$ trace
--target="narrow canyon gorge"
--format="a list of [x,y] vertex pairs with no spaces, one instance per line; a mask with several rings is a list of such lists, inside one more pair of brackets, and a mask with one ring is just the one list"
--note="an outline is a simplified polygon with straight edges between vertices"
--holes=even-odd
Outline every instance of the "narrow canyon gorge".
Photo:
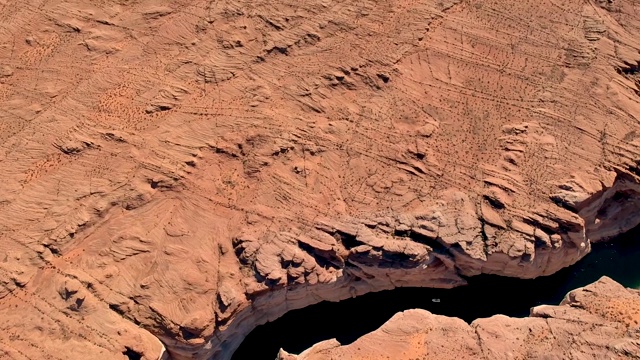
[[[503,0],[273,0],[0,0],[0,244],[4,256],[0,264],[0,357],[15,359],[201,359],[228,360],[253,329],[295,310],[398,288],[422,288],[453,292],[492,276],[530,282],[563,272],[615,237],[634,235],[640,220],[640,5],[632,0],[507,1]],[[605,276],[570,291],[561,302],[534,306],[528,317],[484,316],[469,321],[416,309],[398,312],[378,330],[370,329],[348,344],[326,339],[295,354],[280,350],[278,360],[343,359],[544,358],[640,358],[640,294]]]
[[512,318],[501,316],[479,319],[468,325],[460,319],[434,315],[424,310],[415,309],[398,313],[378,330],[359,339],[350,345],[342,346],[336,341],[323,341],[296,357],[281,350],[276,360],[347,359],[461,359],[605,359],[637,358],[640,347],[639,331],[640,307],[638,290],[626,289],[609,278],[604,277],[593,284],[570,292],[559,306],[544,305],[533,308],[529,318]]
[[[469,278],[467,285],[449,289],[423,288],[403,288],[371,293],[339,302],[325,302],[289,312],[279,319],[258,327],[247,336],[233,355],[233,359],[272,360],[281,348],[291,354],[300,354],[315,344],[326,340],[335,339],[342,345],[350,345],[352,351],[357,347],[354,342],[361,343],[363,336],[375,331],[397,313],[413,309],[424,309],[435,315],[458,318],[473,326],[474,321],[480,321],[498,314],[516,318],[525,318],[531,314],[531,309],[543,305],[556,305],[561,303],[569,292],[596,282],[604,276],[609,277],[623,286],[636,289],[640,287],[640,273],[636,265],[640,259],[640,242],[636,241],[640,233],[640,226],[630,232],[605,243],[594,244],[591,253],[577,263],[554,274],[533,279],[522,279],[492,275],[482,275]],[[398,349],[384,341],[382,336],[375,341],[365,341],[369,352],[392,353]],[[444,336],[440,339],[434,338],[425,343],[426,348],[442,346],[437,342],[450,342],[451,338]],[[582,332],[575,332],[574,336],[565,339],[563,345],[570,344],[580,345]],[[544,344],[535,342],[535,338],[529,338],[520,351],[526,351]],[[417,355],[425,349],[416,348],[416,352],[408,352],[406,358],[423,358]],[[605,302],[610,298],[599,295],[593,301]],[[553,351],[560,358],[570,358],[566,354],[558,353],[557,348]],[[600,350],[596,358],[604,358],[607,352]],[[574,316],[565,318],[574,321],[580,321],[581,317]],[[359,351],[353,351],[349,355],[358,357]],[[611,351],[610,356],[616,358],[616,354]],[[349,356],[338,356],[334,354],[335,359]],[[387,330],[377,330],[387,335]],[[474,358],[471,352],[467,357]],[[441,357],[448,358],[444,352]]]

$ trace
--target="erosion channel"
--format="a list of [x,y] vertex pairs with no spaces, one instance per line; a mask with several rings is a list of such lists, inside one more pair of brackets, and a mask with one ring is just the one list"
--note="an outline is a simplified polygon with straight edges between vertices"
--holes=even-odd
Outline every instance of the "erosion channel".
[[291,311],[275,321],[257,327],[243,342],[233,356],[233,360],[252,359],[274,359],[280,347],[291,353],[298,353],[321,341],[335,337],[341,344],[347,344],[376,329],[396,313],[409,309],[421,308],[437,314],[460,318],[468,322],[497,314],[519,317],[527,316],[531,307],[543,304],[558,304],[568,291],[587,285],[606,275],[628,288],[640,288],[640,269],[637,265],[640,259],[640,226],[610,242],[593,244],[591,253],[577,263],[550,276],[527,280],[489,275],[470,277],[468,285],[452,289],[402,288],[366,294],[358,297],[338,302],[324,302],[298,310]]

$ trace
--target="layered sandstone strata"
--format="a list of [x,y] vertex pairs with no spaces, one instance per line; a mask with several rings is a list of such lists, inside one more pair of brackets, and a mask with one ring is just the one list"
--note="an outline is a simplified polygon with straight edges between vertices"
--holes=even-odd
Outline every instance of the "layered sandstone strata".
[[638,4],[629,0],[600,1],[324,0],[297,1],[189,0],[88,1],[0,0],[0,243],[4,257],[0,264],[0,351],[14,358],[122,358],[227,359],[252,328],[295,308],[399,286],[450,287],[465,284],[462,277],[485,273],[528,278],[550,274],[588,254],[591,241],[607,239],[640,223],[639,40]]

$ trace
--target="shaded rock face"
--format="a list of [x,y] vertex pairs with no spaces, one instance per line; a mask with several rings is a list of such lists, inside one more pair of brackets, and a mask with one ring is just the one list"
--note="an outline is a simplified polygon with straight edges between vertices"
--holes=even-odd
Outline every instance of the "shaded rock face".
[[[0,112],[0,174],[0,241],[4,256],[0,264],[1,351],[14,358],[72,357],[121,358],[227,359],[249,330],[294,308],[400,286],[454,287],[465,283],[462,277],[485,273],[530,278],[555,272],[588,254],[591,241],[605,240],[640,223],[640,150],[638,90],[639,31],[638,6],[632,1],[483,1],[223,1],[0,1]],[[70,353],[68,341],[79,344]]]
[[299,355],[289,354],[281,350],[277,360],[364,359],[562,359],[606,359],[637,358],[640,354],[640,291],[627,289],[609,278],[603,277],[595,283],[570,292],[559,306],[544,305],[532,308],[529,318],[511,318],[500,315],[477,320],[469,325],[462,320],[432,314],[425,310],[409,310],[397,314],[380,328],[348,345],[341,345],[335,340],[320,342]]

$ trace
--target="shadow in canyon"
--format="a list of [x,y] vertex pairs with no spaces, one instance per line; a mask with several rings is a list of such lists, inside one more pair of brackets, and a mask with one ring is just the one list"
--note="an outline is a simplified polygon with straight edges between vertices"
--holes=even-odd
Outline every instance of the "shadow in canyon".
[[488,275],[477,276],[469,279],[469,285],[452,289],[403,288],[367,294],[339,302],[324,302],[287,313],[277,320],[260,326],[250,333],[234,354],[233,360],[256,359],[274,360],[280,347],[292,353],[299,353],[320,341],[335,338],[344,345],[376,329],[398,312],[415,308],[422,308],[436,314],[458,317],[468,322],[497,314],[519,317],[528,316],[530,308],[542,304],[558,304],[569,291],[593,282],[605,275],[610,277],[627,287],[640,288],[640,226],[627,233],[607,243],[592,245],[592,252],[576,264],[553,275],[530,280],[510,278]]

